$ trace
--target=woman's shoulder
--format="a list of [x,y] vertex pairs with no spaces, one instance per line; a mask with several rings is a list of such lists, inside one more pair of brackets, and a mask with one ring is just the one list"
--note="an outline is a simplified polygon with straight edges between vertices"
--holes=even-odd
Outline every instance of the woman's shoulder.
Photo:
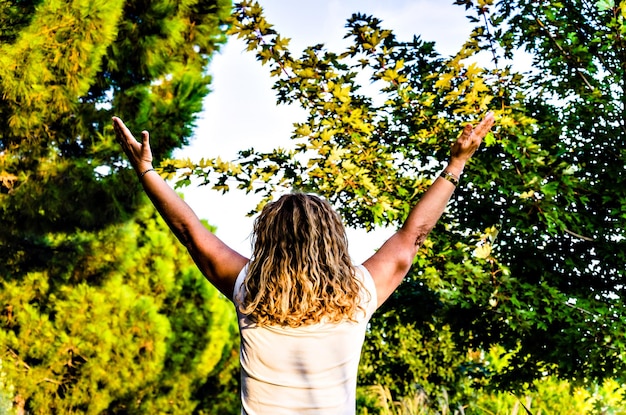
[[377,295],[375,283],[372,276],[365,266],[363,264],[355,266],[356,274],[357,278],[362,282],[364,290],[366,291],[363,299],[366,309],[369,315],[373,314],[377,307]]
[[241,294],[242,287],[247,273],[248,271],[249,261],[242,269],[237,277],[235,281],[233,295],[233,302],[237,305],[239,305],[243,299],[240,294]]

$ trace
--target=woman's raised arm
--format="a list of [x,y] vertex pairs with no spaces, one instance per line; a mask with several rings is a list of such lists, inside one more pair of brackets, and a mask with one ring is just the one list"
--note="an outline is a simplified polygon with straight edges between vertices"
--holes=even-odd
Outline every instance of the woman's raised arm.
[[366,260],[363,264],[371,274],[376,286],[378,303],[379,307],[389,297],[402,281],[408,272],[418,250],[443,213],[446,206],[454,191],[466,163],[480,145],[482,140],[494,124],[494,116],[490,111],[474,129],[470,124],[466,126],[452,148],[450,161],[440,177],[438,177],[412,210],[403,225],[373,256]]
[[234,284],[237,276],[248,260],[225,244],[205,227],[193,211],[179,196],[154,170],[152,164],[152,155],[149,143],[149,133],[143,130],[141,143],[137,141],[121,119],[113,116],[113,124],[117,138],[131,164],[137,173],[145,191],[174,234],[187,249],[200,270],[214,286],[230,299],[232,299]]

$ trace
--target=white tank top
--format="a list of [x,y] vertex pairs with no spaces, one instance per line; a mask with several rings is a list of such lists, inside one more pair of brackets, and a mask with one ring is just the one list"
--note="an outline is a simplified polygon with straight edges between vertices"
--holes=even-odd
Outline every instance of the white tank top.
[[[355,415],[357,370],[368,321],[376,309],[376,290],[371,276],[364,266],[358,266],[356,275],[362,280],[367,291],[362,297],[365,314],[357,312],[357,322],[322,323],[295,328],[276,326],[257,326],[237,310],[241,341],[240,354],[242,415]],[[239,293],[247,270],[246,265],[236,280],[234,293]],[[236,306],[238,296],[234,295]]]

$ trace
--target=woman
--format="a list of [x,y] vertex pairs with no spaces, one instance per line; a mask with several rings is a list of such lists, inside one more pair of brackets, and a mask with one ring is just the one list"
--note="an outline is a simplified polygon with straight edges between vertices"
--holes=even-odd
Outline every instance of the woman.
[[374,254],[360,266],[353,266],[349,258],[345,230],[338,215],[328,203],[316,196],[298,193],[285,196],[266,206],[255,221],[253,253],[250,260],[231,249],[205,228],[191,209],[153,169],[148,133],[144,130],[141,142],[137,141],[119,118],[113,118],[116,135],[148,195],[179,240],[183,243],[206,278],[236,305],[241,338],[241,394],[243,414],[354,414],[357,369],[367,323],[373,313],[392,293],[405,277],[419,248],[442,214],[457,184],[464,167],[494,123],[493,113],[488,113],[476,127],[466,126],[452,148],[448,165],[412,210],[401,228]]

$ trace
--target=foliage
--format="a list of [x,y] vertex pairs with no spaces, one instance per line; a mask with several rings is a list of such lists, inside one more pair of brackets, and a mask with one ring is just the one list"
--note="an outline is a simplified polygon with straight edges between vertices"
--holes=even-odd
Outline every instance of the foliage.
[[14,386],[12,382],[8,379],[6,374],[3,370],[2,364],[2,360],[0,360],[0,415],[10,415],[14,413],[14,407],[13,403],[14,399]]
[[491,413],[495,414],[508,413],[512,409],[518,408],[519,413],[524,413],[522,405],[532,414],[556,414],[567,415],[590,414],[607,414],[622,415],[626,413],[623,404],[625,389],[612,380],[607,380],[601,385],[591,385],[587,388],[575,387],[566,381],[560,381],[551,377],[536,381],[535,385],[536,391],[528,392],[524,397],[516,396],[510,393],[483,394],[464,411],[468,414],[474,413],[478,414]]
[[[500,218],[496,258],[509,267],[511,277],[520,282],[518,290],[500,288],[494,296],[497,311],[508,317],[505,321],[513,331],[503,335],[520,342],[521,348],[511,362],[512,371],[502,376],[532,378],[539,368],[573,379],[599,379],[615,376],[622,381],[626,360],[624,334],[626,321],[620,310],[624,308],[623,279],[626,272],[626,195],[625,181],[626,93],[624,79],[626,48],[623,37],[626,32],[626,2],[553,1],[536,4],[530,1],[484,1],[476,6],[479,13],[489,13],[489,20],[495,28],[493,37],[479,28],[475,30],[477,44],[484,50],[494,39],[501,48],[495,50],[506,57],[513,57],[516,50],[525,49],[532,58],[532,68],[516,88],[516,93],[522,94],[526,113],[537,121],[533,136],[546,155],[532,163],[537,173],[524,192],[518,191],[525,209],[519,211],[524,217],[514,218],[510,199],[495,212],[484,212]],[[509,184],[500,177],[494,181],[500,190],[491,193],[492,198],[510,194]],[[522,172],[526,169],[520,159],[513,163]],[[483,213],[477,222],[487,225],[489,220]]]
[[[205,71],[211,55],[223,41],[230,2],[223,0],[71,0],[0,1],[0,255],[0,351],[6,373],[14,385],[18,410],[30,413],[182,413],[235,413],[239,404],[222,396],[235,394],[236,338],[232,306],[207,284],[144,197],[113,136],[110,119],[113,114],[121,116],[133,130],[151,129],[157,161],[188,142],[211,79]],[[226,403],[213,406],[213,399],[221,399]]]
[[524,414],[597,415],[606,414],[623,415],[626,411],[623,407],[625,388],[618,385],[612,380],[607,380],[601,385],[593,385],[589,388],[575,387],[568,382],[550,378],[546,378],[536,381],[536,390],[527,392],[523,395],[517,395],[507,392],[487,393],[483,391],[475,391],[473,396],[463,404],[452,405],[445,390],[438,391],[435,398],[429,398],[422,390],[394,401],[390,389],[379,385],[359,389],[359,399],[360,403],[358,413],[362,415],[415,415],[462,414],[471,415]]
[[[467,378],[461,387],[467,389],[464,398],[453,401],[444,387],[427,393],[422,389],[414,390],[408,394],[394,399],[391,384],[362,387],[358,389],[358,413],[363,415],[370,414],[386,415],[441,414],[445,413],[474,415],[495,414],[558,414],[564,415],[595,414],[626,414],[623,404],[626,394],[626,385],[621,385],[613,379],[606,379],[602,384],[591,384],[585,387],[576,385],[572,382],[558,379],[552,376],[547,376],[535,380],[532,385],[516,393],[505,391],[491,391],[481,388],[477,388]],[[496,346],[485,352],[474,353],[474,359],[477,355],[496,373],[507,369],[512,354],[506,353],[502,347]]]
[[[243,190],[259,192],[269,199],[277,185],[318,192],[335,204],[348,225],[367,228],[399,224],[446,162],[450,145],[463,124],[475,121],[487,108],[496,112],[497,128],[470,164],[449,209],[417,257],[413,270],[390,304],[373,322],[363,367],[364,382],[385,384],[386,379],[397,380],[391,388],[396,397],[410,394],[416,384],[433,391],[441,382],[460,386],[464,377],[492,387],[523,389],[548,374],[586,383],[613,377],[621,381],[626,368],[623,281],[626,259],[625,130],[625,89],[624,3],[573,1],[456,1],[477,12],[475,33],[455,56],[445,59],[436,53],[434,45],[417,38],[401,43],[377,18],[355,13],[346,24],[350,46],[336,54],[319,44],[305,49],[297,59],[288,48],[288,39],[278,34],[264,18],[260,5],[247,0],[236,6],[231,33],[243,38],[262,64],[269,65],[279,103],[297,104],[309,111],[308,120],[295,124],[290,150],[280,148],[266,153],[245,149],[233,164],[219,159],[169,161],[163,170],[184,185],[194,176],[222,191],[230,190],[229,179],[235,179]],[[487,350],[496,344],[512,354],[506,369],[497,373],[466,356],[468,350]],[[521,47],[534,58],[532,71],[519,72],[508,62]],[[472,60],[482,50],[500,59],[484,68]]]
[[[465,351],[457,350],[454,338],[449,326],[436,317],[441,306],[436,296],[419,280],[410,280],[405,282],[400,295],[395,295],[385,303],[371,322],[364,348],[360,369],[361,383],[368,385],[385,385],[396,396],[406,396],[423,391],[430,395],[437,393],[440,384],[450,387],[463,381],[472,368],[468,367],[463,373],[459,374],[459,367],[465,365],[467,360]],[[459,384],[453,389],[462,389]]]
[[[36,235],[50,231],[71,231],[75,229],[96,229],[129,217],[134,207],[143,202],[136,197],[138,185],[129,172],[110,130],[111,115],[118,114],[135,130],[150,129],[154,134],[157,160],[168,157],[172,150],[186,143],[191,134],[194,120],[201,107],[210,79],[205,70],[210,55],[224,39],[221,27],[230,9],[227,2],[183,0],[175,1],[44,0],[40,1],[2,2],[0,29],[9,38],[0,45],[0,187],[1,219],[5,225],[0,232],[0,241],[10,241],[12,250],[2,249],[1,263],[20,268],[26,263],[17,261],[21,251],[40,248]],[[14,16],[18,16],[23,28],[17,32],[13,26]]]
[[153,208],[145,206],[138,214],[135,222],[111,226],[96,233],[82,232],[62,237],[57,234],[54,241],[58,246],[69,245],[80,246],[80,251],[55,256],[48,269],[30,273],[3,283],[0,300],[5,307],[1,320],[0,342],[8,351],[11,365],[5,368],[31,413],[99,413],[106,410],[110,413],[191,413],[203,395],[196,395],[209,376],[227,370],[237,338],[234,311],[230,303],[205,280]]

